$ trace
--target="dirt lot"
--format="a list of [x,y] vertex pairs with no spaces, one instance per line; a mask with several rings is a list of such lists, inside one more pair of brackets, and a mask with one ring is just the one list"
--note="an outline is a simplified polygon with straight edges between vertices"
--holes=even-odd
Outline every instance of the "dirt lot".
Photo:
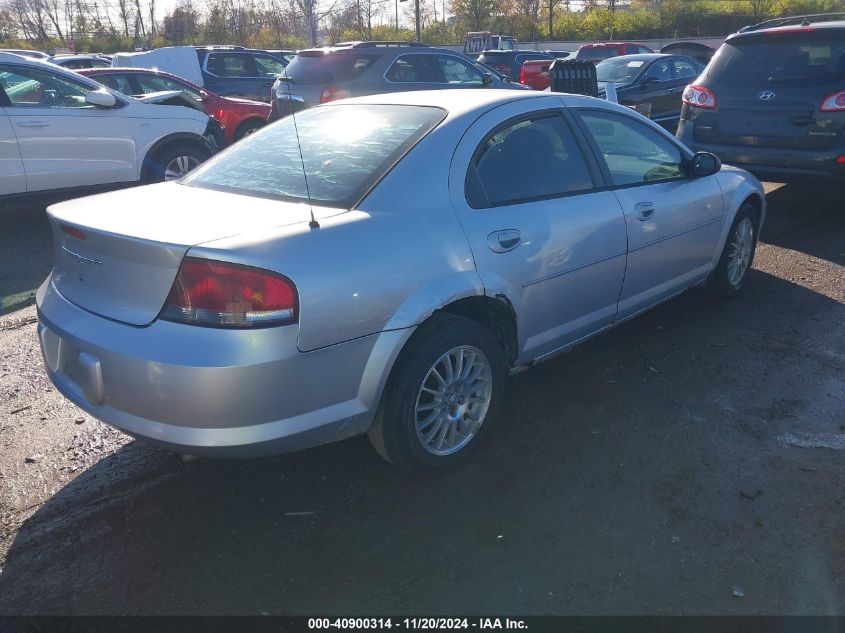
[[172,455],[145,446],[90,418],[60,397],[42,371],[30,294],[49,270],[51,253],[42,209],[0,217],[0,561],[0,613],[100,614],[104,613],[349,614],[405,613],[616,614],[845,614],[845,488],[845,207],[842,198],[813,189],[769,186],[770,220],[744,295],[717,306],[699,293],[689,293],[534,370],[509,379],[503,423],[494,442],[468,467],[445,478],[413,479],[399,474],[375,455],[364,438],[274,459],[182,463]]

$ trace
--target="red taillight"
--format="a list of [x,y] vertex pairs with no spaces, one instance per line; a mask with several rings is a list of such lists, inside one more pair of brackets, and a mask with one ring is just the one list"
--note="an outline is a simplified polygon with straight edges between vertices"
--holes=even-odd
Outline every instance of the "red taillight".
[[838,91],[826,97],[822,102],[820,110],[826,112],[841,111],[845,111],[845,90]]
[[60,226],[61,230],[65,233],[79,239],[83,240],[87,239],[85,233],[79,229],[62,223]]
[[845,155],[839,155],[835,160],[836,163],[839,164],[845,164]]
[[519,83],[524,84],[526,83],[525,69],[523,64],[520,70],[520,72]]
[[320,98],[320,103],[325,103],[340,99],[348,98],[349,93],[345,90],[336,86],[328,86],[321,91]]
[[213,327],[248,328],[295,323],[298,317],[297,293],[294,284],[287,278],[274,272],[236,264],[196,258],[185,258],[169,293],[162,314],[162,319]]
[[712,91],[705,87],[691,84],[686,87],[682,95],[682,99],[683,103],[696,107],[708,109],[714,109],[716,106],[716,95]]

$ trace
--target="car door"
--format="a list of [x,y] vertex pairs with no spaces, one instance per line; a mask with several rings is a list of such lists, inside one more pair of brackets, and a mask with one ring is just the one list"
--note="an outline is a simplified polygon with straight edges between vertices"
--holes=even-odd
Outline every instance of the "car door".
[[659,59],[649,65],[645,72],[638,80],[635,92],[635,101],[640,104],[649,103],[650,107],[649,117],[656,121],[666,118],[673,111],[672,78],[671,62],[667,59]]
[[[211,91],[224,96],[243,97],[267,102],[270,98],[270,90],[277,75],[269,71],[269,60],[276,60],[270,55],[265,56],[243,51],[217,51],[207,54],[204,64],[204,71],[205,87]],[[277,64],[281,69],[278,74],[282,73],[284,66],[278,59]]]
[[[0,196],[9,194],[22,193],[26,191],[26,180],[23,163],[18,145],[11,121],[6,113],[8,102],[0,86]],[[4,74],[0,73],[0,83]]]
[[615,194],[598,188],[596,164],[566,119],[560,98],[547,97],[506,104],[480,117],[468,130],[457,147],[451,164],[449,197],[469,240],[475,264],[488,295],[508,297],[517,316],[520,353],[518,363],[542,357],[608,326],[614,319],[625,270],[626,236],[624,216]]
[[426,53],[409,53],[397,57],[384,74],[384,78],[389,86],[390,91],[402,91],[425,90],[435,87],[442,87],[444,79],[434,55]]
[[619,303],[619,319],[626,318],[653,305],[702,280],[708,274],[717,245],[723,219],[722,191],[715,176],[693,178],[686,174],[685,165],[690,156],[667,135],[631,115],[606,110],[578,109],[578,114],[600,160],[604,173],[623,209],[627,225],[628,245],[627,269]]
[[137,178],[136,152],[132,121],[125,117],[121,107],[102,109],[86,104],[85,97],[92,88],[61,73],[44,68],[10,64],[0,66],[0,78],[9,103],[6,112],[17,137],[27,181],[27,191],[34,191],[132,181]]

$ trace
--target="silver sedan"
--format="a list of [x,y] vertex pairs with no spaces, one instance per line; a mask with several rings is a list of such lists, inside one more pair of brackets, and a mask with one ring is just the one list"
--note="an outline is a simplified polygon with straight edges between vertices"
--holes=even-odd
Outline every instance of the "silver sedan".
[[764,190],[753,175],[721,165],[715,155],[692,152],[658,126],[627,108],[587,97],[526,92],[459,90],[378,95],[323,105],[279,121],[225,151],[182,180],[80,199],[52,206],[48,213],[55,237],[55,269],[37,293],[42,351],[52,380],[67,397],[89,413],[138,438],[190,455],[253,456],[296,450],[367,432],[379,453],[399,467],[414,471],[452,467],[469,457],[492,432],[502,403],[506,375],[543,361],[696,285],[725,296],[742,289],[765,214]]

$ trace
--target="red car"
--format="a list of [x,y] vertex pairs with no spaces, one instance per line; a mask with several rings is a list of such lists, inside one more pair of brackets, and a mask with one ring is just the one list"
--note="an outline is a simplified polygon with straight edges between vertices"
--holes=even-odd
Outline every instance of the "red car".
[[576,54],[575,59],[592,61],[594,64],[606,59],[617,56],[634,54],[653,53],[654,51],[649,48],[637,43],[629,42],[604,42],[606,43],[586,44],[581,47]]
[[532,89],[542,91],[550,86],[550,66],[556,60],[537,59],[539,60],[530,60],[523,62],[520,73],[519,82],[532,88]]
[[216,119],[222,128],[227,143],[232,143],[250,134],[265,125],[270,112],[270,104],[231,97],[223,97],[198,86],[189,81],[175,75],[161,71],[135,68],[92,68],[75,71],[81,74],[90,77],[112,89],[127,95],[136,96],[157,92],[175,90],[182,91],[201,103],[207,114]]

